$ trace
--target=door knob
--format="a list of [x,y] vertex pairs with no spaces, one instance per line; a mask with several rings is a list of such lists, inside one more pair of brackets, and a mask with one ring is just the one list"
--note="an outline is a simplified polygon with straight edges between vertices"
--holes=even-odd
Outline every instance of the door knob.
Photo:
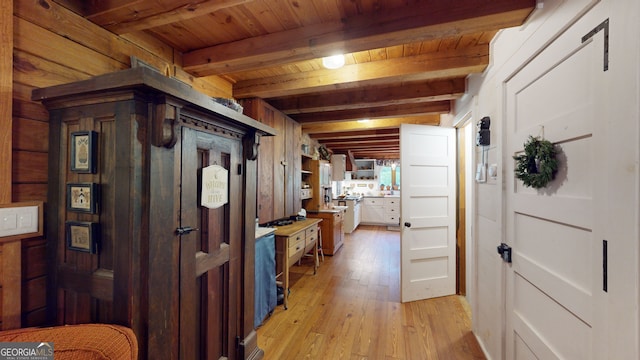
[[411,223],[409,222],[405,222],[404,225],[405,227],[410,228],[411,227]]

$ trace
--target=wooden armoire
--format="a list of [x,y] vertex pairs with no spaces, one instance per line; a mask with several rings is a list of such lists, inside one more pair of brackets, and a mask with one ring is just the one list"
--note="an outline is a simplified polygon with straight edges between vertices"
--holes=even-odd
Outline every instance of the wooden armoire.
[[[137,335],[142,359],[256,359],[262,357],[253,327],[253,304],[257,166],[255,161],[261,136],[275,135],[275,129],[217,103],[183,83],[143,67],[112,73],[73,83],[34,90],[32,99],[43,101],[50,113],[49,162],[49,187],[46,224],[49,255],[48,310],[51,324],[114,323],[131,327]],[[202,169],[211,165],[226,169],[228,202],[218,207],[201,207]]]

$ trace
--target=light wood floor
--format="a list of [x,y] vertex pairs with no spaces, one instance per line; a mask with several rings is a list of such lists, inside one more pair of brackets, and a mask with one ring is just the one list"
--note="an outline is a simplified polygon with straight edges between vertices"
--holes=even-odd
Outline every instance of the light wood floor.
[[265,351],[265,359],[452,359],[485,359],[483,354],[474,336],[470,331],[471,323],[466,302],[461,296],[451,296],[402,304],[400,300],[400,232],[387,231],[385,227],[361,226],[354,233],[346,235],[345,244],[333,257],[325,256],[325,261],[321,262],[317,274],[313,275],[312,260],[306,258],[300,266],[294,265],[291,269],[292,284],[288,311],[280,305],[258,330],[258,346]]

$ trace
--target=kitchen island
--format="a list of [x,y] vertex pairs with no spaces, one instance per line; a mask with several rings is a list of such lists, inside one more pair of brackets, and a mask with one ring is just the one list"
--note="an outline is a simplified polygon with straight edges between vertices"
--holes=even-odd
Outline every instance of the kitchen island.
[[347,206],[329,206],[328,208],[315,210],[311,211],[307,211],[307,216],[313,218],[318,218],[324,220],[320,225],[322,234],[322,247],[324,255],[333,255],[340,249],[344,242],[344,216]]
[[303,220],[295,221],[289,225],[277,226],[274,233],[276,240],[276,278],[282,277],[282,285],[284,289],[284,296],[283,305],[286,310],[288,307],[289,283],[289,268],[296,262],[301,259],[303,255],[313,250],[314,262],[314,274],[317,269],[319,263],[316,249],[318,245],[318,223],[322,223],[322,219],[308,218]]
[[359,225],[361,221],[361,204],[362,196],[349,196],[345,197],[333,198],[333,204],[340,206],[347,206],[343,221],[344,221],[344,233],[349,234],[356,230]]

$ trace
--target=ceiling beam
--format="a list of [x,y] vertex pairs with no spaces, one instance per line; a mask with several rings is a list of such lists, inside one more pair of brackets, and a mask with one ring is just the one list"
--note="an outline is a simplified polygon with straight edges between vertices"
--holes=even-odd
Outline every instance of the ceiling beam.
[[366,149],[378,147],[399,147],[399,138],[394,140],[378,141],[364,141],[358,144],[345,144],[347,143],[338,144],[330,142],[322,142],[325,146],[333,150],[340,149],[346,150],[350,149],[353,151],[359,151],[363,149]]
[[361,142],[371,144],[379,142],[392,141],[397,141],[400,136],[396,134],[382,137],[378,136],[366,137],[352,137],[334,138],[330,138],[318,139],[318,141],[327,144],[332,144],[336,146],[346,145],[351,146],[357,146],[357,142]]
[[331,140],[345,139],[349,140],[358,138],[363,137],[363,138],[376,137],[399,136],[399,128],[395,128],[387,129],[378,129],[368,130],[354,131],[335,133],[317,133],[309,134],[311,138],[321,141],[322,140],[333,139]]
[[310,123],[319,123],[331,121],[335,122],[342,121],[347,121],[377,118],[377,119],[402,116],[440,114],[450,113],[451,108],[450,101],[440,101],[436,102],[428,102],[413,104],[406,104],[386,106],[373,107],[358,109],[338,110],[314,113],[310,113],[291,115],[291,118],[301,124]]
[[278,65],[332,55],[337,51],[347,53],[454,36],[476,32],[496,30],[521,25],[535,7],[536,0],[457,0],[455,6],[451,6],[450,0],[431,0],[413,5],[345,19],[341,22],[323,23],[242,40],[196,50],[184,54],[183,61],[185,70],[197,76],[217,75],[249,70],[254,68]]
[[464,94],[466,87],[466,81],[463,76],[458,78],[395,84],[386,86],[375,86],[358,89],[340,90],[327,93],[293,96],[268,100],[269,104],[288,115],[295,114],[342,109],[364,108],[373,106],[406,104],[427,101],[450,100],[456,99]]
[[489,47],[487,43],[479,45],[412,56],[350,65],[334,70],[323,69],[284,75],[240,81],[233,86],[233,94],[235,98],[244,98],[253,97],[268,98],[290,96],[310,92],[331,91],[383,84],[393,82],[403,82],[461,77],[474,73],[482,72],[489,63]]
[[402,124],[412,124],[435,125],[439,125],[440,121],[440,115],[425,115],[421,116],[396,118],[378,119],[374,119],[364,122],[357,121],[339,122],[331,122],[308,124],[302,124],[302,132],[310,134],[319,133],[331,133],[351,131],[359,131],[366,130],[398,128]]
[[399,149],[380,149],[378,150],[366,151],[358,152],[354,152],[354,157],[360,159],[399,159]]

